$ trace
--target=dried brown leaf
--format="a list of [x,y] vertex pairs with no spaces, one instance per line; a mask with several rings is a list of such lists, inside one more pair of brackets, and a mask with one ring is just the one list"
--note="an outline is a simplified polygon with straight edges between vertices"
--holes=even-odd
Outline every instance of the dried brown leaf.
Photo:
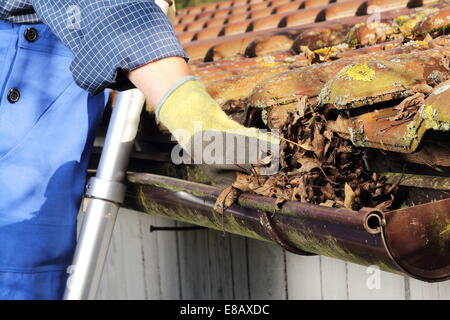
[[348,183],[345,183],[344,191],[345,195],[344,204],[345,208],[352,210],[353,210],[353,206],[355,202],[355,200],[356,194]]
[[241,190],[243,192],[248,192],[252,190],[252,189],[250,185],[254,178],[250,175],[238,172],[237,175],[236,179],[233,183],[232,186],[237,189]]
[[425,102],[425,95],[422,93],[417,93],[405,99],[398,105],[394,109],[400,112],[396,115],[389,118],[390,121],[394,121],[407,120],[413,118],[417,113],[420,107],[424,106]]
[[214,211],[219,214],[224,214],[225,210],[226,210],[234,204],[237,199],[239,195],[239,193],[237,189],[232,186],[229,186],[221,192],[216,201],[213,208]]
[[336,200],[336,195],[335,191],[333,187],[329,182],[326,186],[320,188],[321,193],[328,199],[334,200],[335,198]]
[[[307,102],[308,97],[306,96],[302,96],[298,99],[297,106],[297,114],[299,118],[304,118],[308,107]],[[294,120],[297,121],[298,121],[298,119]]]
[[312,144],[314,148],[314,152],[316,156],[320,161],[323,157],[325,146],[325,139],[323,135],[321,133],[321,127],[316,125],[314,129],[314,138],[312,142]]
[[335,201],[331,200],[326,200],[326,201],[320,204],[320,206],[330,207],[331,208],[332,206],[333,208],[336,203]]

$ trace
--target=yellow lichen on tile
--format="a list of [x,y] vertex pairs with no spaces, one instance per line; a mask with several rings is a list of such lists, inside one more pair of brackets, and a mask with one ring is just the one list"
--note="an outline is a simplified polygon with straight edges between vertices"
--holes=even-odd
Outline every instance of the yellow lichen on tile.
[[375,70],[369,67],[367,63],[359,63],[357,64],[351,65],[345,68],[340,72],[339,71],[339,76],[347,78],[350,80],[368,81],[372,81],[374,79],[375,75]]
[[426,119],[431,120],[435,117],[436,113],[436,111],[432,105],[428,105],[424,107],[422,111],[421,109],[421,116]]
[[338,48],[334,47],[326,47],[319,49],[313,51],[316,53],[321,55],[328,56],[336,53],[340,50]]
[[273,67],[277,65],[277,64],[273,56],[264,56],[256,59],[256,62],[260,64],[261,66],[266,67]]

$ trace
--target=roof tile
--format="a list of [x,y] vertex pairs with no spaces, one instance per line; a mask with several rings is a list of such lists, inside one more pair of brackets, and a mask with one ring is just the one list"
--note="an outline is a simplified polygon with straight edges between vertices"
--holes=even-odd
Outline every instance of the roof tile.
[[287,3],[274,7],[274,13],[285,13],[287,12],[299,10],[303,4],[304,1],[295,1]]
[[[445,81],[435,88],[432,94],[425,100],[425,104],[420,111],[421,117],[429,122],[429,127],[433,128],[437,125],[439,126],[445,123],[449,124],[450,122],[450,83],[449,81]],[[450,126],[448,126],[448,130],[450,130]]]
[[428,33],[446,33],[449,27],[450,23],[450,9],[445,9],[431,15],[425,19],[419,24],[417,26],[414,31],[422,35],[426,35]]
[[432,49],[422,52],[396,56],[386,59],[379,59],[371,61],[354,63],[347,66],[340,70],[337,75],[324,86],[319,96],[319,105],[330,104],[340,109],[354,108],[401,98],[412,95],[416,87],[426,84],[429,76],[433,73],[446,74],[446,66],[442,65],[442,60],[445,56],[442,49]]
[[223,2],[218,2],[217,5],[218,5],[217,8],[219,10],[225,8],[231,8],[233,7],[233,3],[236,3],[236,1],[221,1]]
[[245,6],[241,6],[231,7],[230,10],[230,16],[235,16],[233,15],[245,13],[249,11],[249,6],[247,5],[243,5]]
[[313,8],[312,8],[300,10],[294,13],[289,14],[283,18],[283,19],[280,25],[289,27],[293,26],[297,26],[305,24],[312,23],[316,21],[317,17],[321,11],[321,7],[315,7]]
[[249,18],[254,19],[270,16],[272,13],[274,9],[273,7],[268,7],[262,9],[251,11],[249,14]]
[[289,50],[291,47],[295,36],[293,36],[288,33],[280,33],[275,35],[266,37],[261,37],[253,41],[246,47],[245,51],[245,55],[249,57],[254,57],[259,56],[270,53],[285,50]]
[[277,29],[281,21],[285,15],[283,14],[276,14],[274,15],[273,15],[257,19],[251,21],[250,25],[249,23],[250,28],[248,28],[252,31],[257,31],[269,29]]
[[219,34],[228,36],[229,35],[240,34],[244,33],[248,30],[250,23],[248,20],[243,20],[245,21],[238,22],[224,26],[222,32]]
[[328,0],[305,0],[303,6],[301,7],[306,8],[316,7],[329,5],[328,4],[332,1]]
[[223,29],[222,25],[217,27],[215,27],[204,29],[200,31],[198,31],[192,39],[193,40],[200,40],[213,38],[217,38]]
[[[386,0],[305,0],[287,1],[235,0],[204,6],[200,9],[191,9],[176,18],[182,22],[175,28],[191,59],[192,72],[204,82],[212,97],[224,105],[239,99],[250,110],[261,107],[266,111],[262,120],[271,128],[281,128],[295,108],[299,98],[306,96],[309,102],[327,110],[328,127],[343,137],[352,140],[355,145],[411,154],[417,149],[425,133],[430,130],[450,130],[450,90],[449,73],[450,37],[440,35],[448,33],[450,8],[446,1]],[[417,95],[420,104],[404,117],[400,112],[407,101],[415,101]]]
[[227,20],[228,25],[229,24],[238,22],[243,21],[249,18],[250,13],[248,12],[242,12],[244,13],[234,14],[229,16]]
[[[286,28],[281,31],[278,29],[273,29],[265,31],[257,31],[221,38],[211,38],[200,41],[196,41],[185,45],[185,50],[190,56],[192,61],[205,58],[205,55],[209,61],[213,58],[210,51],[214,50],[221,58],[244,53],[246,49],[244,48],[253,41],[257,41],[264,38],[264,42],[269,41],[270,37],[281,33],[287,36],[288,34],[292,45],[296,36],[307,30],[308,30],[314,27],[320,28],[336,24],[346,24],[363,22],[366,17],[350,17],[348,18],[340,19],[337,21],[315,23],[291,28]],[[403,9],[405,10],[383,13],[381,15],[382,19],[386,19],[394,17],[401,14],[405,14],[413,12],[411,9]],[[285,44],[287,44],[288,38],[285,38]],[[285,48],[288,50],[289,46]],[[275,44],[273,47],[277,47]]]
[[178,35],[178,38],[181,43],[186,43],[191,41],[195,35],[196,35],[197,31],[186,31],[188,32],[184,32]]
[[[317,64],[302,68],[292,70],[281,75],[279,74],[265,81],[258,83],[250,98],[252,105],[261,106],[269,106],[275,104],[283,104],[291,102],[298,96],[307,96],[314,99],[318,97],[326,83],[335,78],[337,74],[346,67],[354,63],[366,62],[378,59],[400,59],[400,61],[411,61],[425,59],[426,63],[421,75],[426,79],[434,70],[443,71],[444,66],[438,65],[442,54],[441,49],[431,49],[427,55],[424,55],[422,51],[428,49],[428,46],[416,46],[410,45],[410,46],[391,49],[366,55],[363,54],[349,58],[340,59],[332,62]],[[324,101],[324,96],[321,100]]]
[[366,0],[353,0],[351,1],[347,1],[340,3],[335,3],[328,5],[318,17],[318,21],[327,20],[332,20],[341,18],[346,17],[360,15],[366,15],[366,10],[364,5],[366,4]]
[[224,25],[225,21],[227,21],[228,17],[223,17],[221,18],[215,18],[208,21],[207,22],[205,25],[205,28],[219,27]]
[[215,2],[211,3],[208,3],[203,5],[203,11],[213,11],[217,9],[218,4]]
[[261,9],[267,8],[267,7],[271,6],[271,2],[267,1],[263,2],[255,3],[249,5],[249,11],[255,11]]
[[[182,31],[197,31],[203,29],[206,24],[210,21],[212,21],[207,18],[203,19],[200,19],[188,24],[181,24],[178,26],[182,26],[186,29]],[[213,21],[217,21],[215,18]],[[175,29],[177,27],[176,25]]]

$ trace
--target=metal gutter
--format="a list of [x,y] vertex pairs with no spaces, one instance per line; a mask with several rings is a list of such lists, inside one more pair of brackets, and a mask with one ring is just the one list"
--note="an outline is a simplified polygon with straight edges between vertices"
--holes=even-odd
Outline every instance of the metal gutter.
[[280,208],[274,199],[250,194],[244,194],[240,196],[237,203],[225,211],[223,215],[217,213],[212,209],[221,190],[215,187],[167,177],[143,173],[128,173],[129,188],[126,204],[130,208],[152,214],[256,239],[277,243],[289,251],[304,255],[323,255],[363,265],[376,265],[385,271],[407,275],[423,281],[434,282],[443,281],[450,278],[450,199],[385,213],[375,209],[366,208],[358,212],[344,209],[330,208],[292,201],[284,203]]

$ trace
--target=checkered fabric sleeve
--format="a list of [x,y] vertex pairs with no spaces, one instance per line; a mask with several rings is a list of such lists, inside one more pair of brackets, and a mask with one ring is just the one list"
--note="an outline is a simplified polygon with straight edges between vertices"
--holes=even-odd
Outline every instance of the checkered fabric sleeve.
[[71,65],[71,70],[78,85],[95,95],[106,87],[121,90],[134,88],[126,76],[127,72],[153,61],[168,57],[177,56],[188,59],[180,44],[170,23],[162,11],[153,0],[142,1],[122,0],[33,0],[32,4],[39,18],[52,29],[52,30],[74,54],[74,59]]

